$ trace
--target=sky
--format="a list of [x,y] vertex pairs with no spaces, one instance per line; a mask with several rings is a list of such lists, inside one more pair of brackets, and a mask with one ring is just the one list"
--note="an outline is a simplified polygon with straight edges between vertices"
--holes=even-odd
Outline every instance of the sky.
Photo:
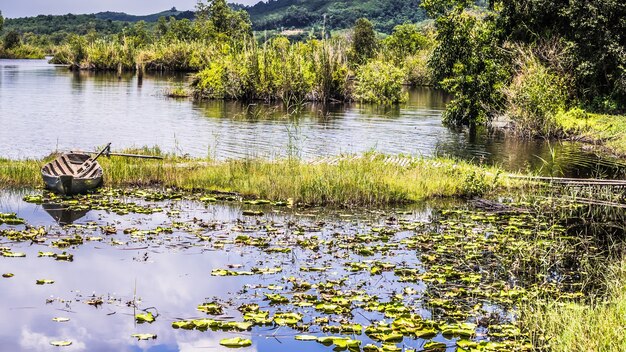
[[[0,0],[0,10],[4,17],[11,18],[33,16],[41,14],[55,14],[53,15],[72,13],[76,14],[95,13],[105,11],[125,12],[130,14],[139,15],[145,15],[160,12],[175,7],[179,10],[190,10],[194,8],[198,0]],[[256,3],[260,0],[236,0],[235,2],[251,5]]]

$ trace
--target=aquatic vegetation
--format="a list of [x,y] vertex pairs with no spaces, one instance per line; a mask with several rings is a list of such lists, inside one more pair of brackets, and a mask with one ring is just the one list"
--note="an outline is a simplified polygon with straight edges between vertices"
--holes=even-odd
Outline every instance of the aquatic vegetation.
[[135,317],[136,322],[140,324],[145,323],[153,323],[156,319],[156,317],[150,312],[145,312],[147,313],[140,314],[136,314]]
[[[524,351],[532,349],[532,332],[516,318],[519,307],[536,299],[571,300],[584,299],[594,283],[593,258],[600,258],[604,250],[589,234],[573,236],[570,231],[571,219],[580,208],[560,198],[541,198],[532,203],[507,201],[493,213],[467,205],[433,209],[429,218],[415,218],[410,210],[370,209],[360,214],[337,209],[329,219],[313,216],[320,208],[291,209],[274,205],[264,197],[246,202],[241,198],[225,201],[219,193],[214,196],[174,189],[103,189],[87,196],[59,197],[45,193],[27,200],[41,202],[40,206],[61,202],[70,209],[95,209],[94,214],[108,214],[119,221],[98,220],[49,228],[24,227],[0,229],[2,238],[8,241],[2,253],[19,253],[12,248],[34,241],[39,244],[33,255],[41,260],[80,255],[82,246],[91,246],[89,238],[99,239],[98,247],[172,248],[183,253],[192,250],[237,254],[230,261],[208,267],[202,277],[214,283],[224,280],[240,286],[240,290],[191,304],[184,319],[177,313],[160,316],[149,307],[147,312],[134,297],[126,304],[107,295],[94,294],[76,300],[87,306],[132,307],[140,312],[134,316],[137,323],[167,324],[184,335],[186,330],[265,334],[267,329],[279,329],[303,344],[316,342],[339,350],[390,351],[401,349],[438,350],[455,346],[460,349],[494,351]],[[221,222],[197,215],[225,204],[232,205],[233,221]],[[242,216],[241,207],[260,207],[267,215],[253,217]],[[110,210],[124,208],[126,203],[140,213],[124,212],[118,215]],[[144,255],[133,254],[133,260],[147,262],[153,251],[146,251]],[[158,215],[158,222],[137,221],[138,217],[146,220]],[[212,319],[196,318],[197,314],[213,315]],[[53,248],[70,248],[61,253]],[[160,209],[157,214],[144,209]]]
[[[221,162],[167,158],[163,161],[107,159],[100,161],[104,169],[106,184],[113,187],[142,186],[171,188],[218,193],[202,195],[210,203],[211,198],[226,199],[238,196],[251,200],[266,199],[275,201],[277,205],[304,205],[375,206],[408,203],[440,197],[465,197],[520,185],[522,181],[513,181],[503,176],[497,168],[475,166],[465,162],[442,158],[433,159],[421,158],[410,159],[406,165],[387,163],[387,156],[374,154],[357,157],[348,157],[333,164],[315,164],[297,160],[233,160]],[[0,160],[0,182],[4,187],[17,186],[39,186],[41,182],[39,173],[41,162]],[[121,204],[111,211],[122,213],[144,211],[150,213],[159,212],[158,208],[135,207],[131,204]],[[116,204],[109,204],[106,197],[100,197],[100,205],[94,200],[89,202],[91,208],[111,208]],[[27,200],[35,203],[44,201],[37,195]],[[247,209],[251,215],[260,216],[259,210]],[[59,198],[61,204],[71,205]],[[77,203],[72,208],[81,208]]]
[[402,70],[387,62],[379,61],[373,61],[360,67],[357,73],[354,93],[355,101],[373,103],[388,105],[406,102],[408,95],[403,89],[402,80],[404,74]]
[[588,351],[622,351],[626,345],[626,338],[620,332],[626,321],[626,310],[624,286],[626,275],[626,264],[622,262],[609,264],[604,270],[604,277],[607,294],[603,297],[596,297],[590,301],[570,300],[566,302],[546,300],[533,300],[525,303],[521,310],[521,321],[524,329],[530,333],[534,346],[538,349],[557,351],[583,350]]
[[243,347],[251,346],[253,342],[249,339],[245,339],[238,337],[234,337],[236,338],[224,339],[220,340],[220,345],[222,345],[228,347],[232,347],[236,348]]

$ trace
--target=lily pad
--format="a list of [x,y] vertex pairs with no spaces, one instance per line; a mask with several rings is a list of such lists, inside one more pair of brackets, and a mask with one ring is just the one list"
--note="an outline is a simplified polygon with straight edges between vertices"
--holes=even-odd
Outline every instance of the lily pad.
[[234,337],[236,338],[224,339],[220,340],[220,345],[231,348],[234,348],[247,347],[252,345],[252,341],[250,339],[246,339],[238,337]]
[[135,317],[136,322],[141,324],[142,323],[151,323],[155,321],[155,318],[152,313],[148,312],[144,314],[137,314]]

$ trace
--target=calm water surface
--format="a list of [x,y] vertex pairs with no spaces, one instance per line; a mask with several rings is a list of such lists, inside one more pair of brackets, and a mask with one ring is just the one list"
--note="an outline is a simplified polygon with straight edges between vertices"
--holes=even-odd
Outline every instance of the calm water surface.
[[448,155],[474,161],[501,165],[510,170],[539,170],[545,174],[614,177],[621,173],[616,161],[600,157],[582,150],[580,145],[568,143],[551,144],[540,141],[521,141],[480,131],[476,133],[448,129],[441,124],[442,111],[450,98],[443,93],[428,89],[411,89],[409,102],[399,107],[378,107],[366,105],[307,105],[297,114],[289,116],[282,106],[248,105],[235,102],[216,102],[196,103],[186,99],[172,99],[164,97],[164,90],[184,80],[184,76],[147,76],[141,80],[130,74],[118,78],[116,74],[73,73],[62,67],[50,65],[44,60],[0,60],[0,157],[17,159],[42,157],[55,150],[81,149],[86,150],[111,142],[116,150],[129,147],[158,146],[165,151],[197,157],[227,158],[258,157],[270,158],[290,155],[310,159],[340,154],[373,151],[393,154],[426,155]]
[[[337,280],[347,275],[340,265],[327,273],[300,273],[298,267],[327,264],[327,257],[314,259],[295,248],[293,254],[276,253],[271,255],[249,248],[228,246],[222,250],[213,247],[212,242],[221,239],[233,240],[235,234],[251,234],[262,230],[264,226],[256,227],[257,222],[268,223],[288,233],[289,222],[296,222],[302,226],[321,227],[316,234],[324,237],[336,232],[357,234],[385,221],[383,214],[373,212],[354,213],[347,215],[336,212],[275,210],[260,218],[242,217],[242,204],[216,204],[207,206],[192,202],[159,203],[166,211],[150,215],[133,214],[120,216],[104,211],[93,211],[74,216],[74,227],[61,226],[44,207],[21,201],[24,195],[38,192],[25,191],[0,191],[0,212],[15,212],[32,226],[45,226],[52,234],[47,244],[17,243],[0,236],[0,246],[8,246],[12,251],[26,253],[26,258],[0,258],[0,273],[14,273],[13,279],[0,278],[0,338],[2,351],[50,351],[50,341],[68,340],[73,343],[63,351],[227,351],[218,344],[221,339],[239,336],[253,339],[253,346],[240,351],[327,351],[331,349],[315,342],[298,342],[293,339],[297,332],[287,328],[257,327],[247,332],[203,332],[172,329],[171,322],[182,319],[212,318],[196,310],[198,304],[216,299],[236,307],[239,297],[248,297],[260,286],[274,284],[284,276],[294,275],[311,280]],[[212,239],[204,242],[188,231],[176,231],[172,234],[140,239],[121,233],[125,228],[154,229],[159,226],[172,226],[173,222],[191,223],[198,220],[216,226],[202,232]],[[52,247],[50,242],[61,237],[75,236],[104,236],[103,241],[89,242],[62,250],[74,254],[73,262],[56,261],[52,258],[37,257],[39,251],[60,253],[62,249]],[[284,267],[284,272],[279,274],[230,277],[211,277],[212,269],[224,269],[230,265],[242,265],[244,271],[254,267]],[[154,324],[135,324],[133,301],[141,308],[159,315]],[[417,208],[402,217],[416,221],[428,219],[430,208]],[[372,259],[418,263],[413,251],[385,259],[378,255]],[[241,313],[229,307],[219,319],[241,321]],[[136,333],[157,334],[157,340],[137,341],[130,336]],[[113,235],[103,235],[101,226],[114,226],[121,231]],[[86,304],[92,297],[101,297],[105,303],[96,307]],[[386,296],[388,287],[380,290],[373,281],[371,291]],[[34,282],[40,279],[52,279],[55,284],[38,286]],[[258,289],[258,302],[264,307],[269,307],[267,301],[263,301],[262,289]],[[55,317],[71,318],[69,322],[59,323],[51,321]],[[366,271],[363,275],[351,274],[352,280],[371,276]],[[24,228],[20,226],[0,225],[0,230]],[[255,231],[242,231],[241,226],[259,229]],[[357,316],[355,321],[365,324],[367,320]],[[415,289],[424,290],[423,285],[414,284]],[[249,292],[245,296],[242,290],[247,284]],[[375,313],[369,313],[369,318],[379,318]],[[449,341],[440,336],[436,340]],[[124,203],[133,199],[120,199]]]

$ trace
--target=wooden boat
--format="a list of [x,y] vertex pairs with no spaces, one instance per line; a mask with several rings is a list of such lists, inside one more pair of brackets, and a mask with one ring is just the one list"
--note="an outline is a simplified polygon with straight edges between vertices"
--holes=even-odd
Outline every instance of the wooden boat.
[[84,193],[90,190],[100,187],[103,182],[103,169],[97,161],[101,156],[116,156],[136,158],[162,160],[163,158],[159,156],[139,155],[120,153],[111,153],[111,142],[107,146],[94,157],[91,157],[89,153],[77,152],[71,152],[63,154],[53,161],[45,165],[42,169],[42,177],[47,188],[60,194],[69,195]]
[[88,154],[75,152],[71,152],[62,155],[42,168],[42,174],[43,180],[47,188],[53,191],[61,194],[70,195],[83,193],[101,186],[103,182],[103,171],[99,163]]

